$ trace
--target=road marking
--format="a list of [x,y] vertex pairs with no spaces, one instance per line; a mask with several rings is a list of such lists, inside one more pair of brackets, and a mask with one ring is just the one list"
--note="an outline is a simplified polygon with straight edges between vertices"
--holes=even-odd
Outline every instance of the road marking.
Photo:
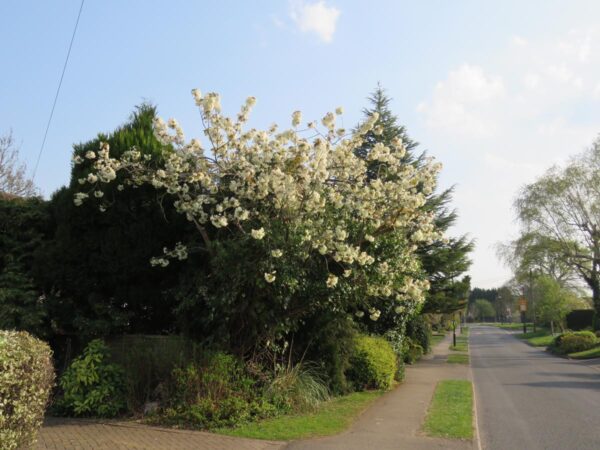
[[469,367],[470,377],[472,382],[473,398],[473,404],[475,428],[477,448],[479,450],[483,450],[482,446],[479,427],[478,423],[477,410],[476,392],[475,385],[475,380],[472,368],[471,363],[473,359],[472,358],[471,346],[469,344],[469,355],[470,353],[469,362]]

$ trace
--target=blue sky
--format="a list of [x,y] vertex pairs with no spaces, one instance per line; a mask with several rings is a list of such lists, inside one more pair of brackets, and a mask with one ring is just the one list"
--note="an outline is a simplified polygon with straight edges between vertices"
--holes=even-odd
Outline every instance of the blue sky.
[[[600,13],[599,1],[397,1],[286,0],[278,1],[86,1],[36,181],[46,197],[68,181],[72,144],[93,138],[98,132],[109,131],[127,119],[134,106],[146,100],[156,104],[162,117],[177,117],[189,137],[201,133],[190,89],[221,92],[225,111],[234,113],[249,94],[258,97],[251,124],[289,123],[290,112],[300,108],[307,119],[315,119],[340,105],[344,106],[346,127],[357,123],[366,97],[379,80],[393,98],[393,109],[414,139],[444,164],[442,186],[457,185],[455,204],[461,217],[454,233],[470,233],[478,243],[471,272],[475,285],[488,287],[500,284],[510,276],[497,260],[493,245],[517,233],[510,204],[521,185],[531,181],[553,163],[561,163],[590,144],[600,130],[600,30],[596,23]],[[7,0],[0,2],[0,58],[2,62],[0,90],[0,134],[11,128],[21,148],[21,157],[32,168],[37,157],[79,6],[79,1],[27,1]]]

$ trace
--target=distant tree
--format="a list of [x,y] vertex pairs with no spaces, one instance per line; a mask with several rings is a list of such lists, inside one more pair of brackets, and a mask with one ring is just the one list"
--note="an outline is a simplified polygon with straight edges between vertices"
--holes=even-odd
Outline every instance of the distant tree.
[[539,234],[535,232],[525,232],[515,240],[498,246],[497,251],[498,255],[512,270],[517,281],[525,282],[531,272],[547,275],[558,282],[562,286],[572,286],[576,284],[578,275],[573,266],[561,256],[561,244],[554,239]]
[[571,268],[585,281],[591,290],[596,314],[600,314],[600,140],[597,140],[589,150],[571,159],[565,168],[554,167],[548,170],[545,175],[523,189],[515,202],[515,206],[523,229],[523,234],[534,234],[551,243],[552,257]]
[[3,136],[0,136],[0,193],[21,197],[28,197],[37,195],[38,192],[32,180],[26,177],[26,168],[25,164],[19,162],[19,152],[14,141],[12,132],[9,132]]
[[495,303],[496,299],[498,295],[498,288],[487,289],[475,287],[470,291],[469,298],[469,305],[474,304],[476,299],[483,299],[487,300],[492,303]]
[[512,318],[513,308],[515,301],[515,297],[510,287],[505,285],[501,287],[497,290],[497,294],[495,299],[493,303],[496,311],[496,316],[499,320],[504,321],[508,321]]
[[561,330],[564,330],[564,323],[566,315],[572,310],[574,306],[579,304],[577,297],[573,292],[563,287],[555,280],[548,276],[538,276],[534,282],[533,291],[537,319],[542,323],[550,325],[553,332],[555,324],[559,326]]
[[496,312],[492,303],[487,300],[483,299],[476,299],[473,305],[473,314],[476,319],[480,321],[484,321],[487,319],[495,319]]

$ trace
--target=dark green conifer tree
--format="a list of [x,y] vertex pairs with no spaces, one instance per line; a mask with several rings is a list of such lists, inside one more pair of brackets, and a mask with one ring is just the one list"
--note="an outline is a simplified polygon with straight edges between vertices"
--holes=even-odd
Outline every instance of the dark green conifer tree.
[[[469,253],[473,250],[474,244],[467,236],[452,237],[447,240],[437,240],[429,244],[421,244],[417,252],[425,275],[432,285],[422,312],[450,313],[465,308],[470,284],[470,277],[458,278],[470,267]],[[356,155],[366,160],[374,144],[381,143],[389,147],[394,139],[401,138],[406,149],[406,154],[403,159],[406,164],[420,165],[426,156],[426,152],[419,152],[418,143],[410,138],[405,127],[399,123],[397,118],[392,112],[390,106],[391,98],[387,96],[380,84],[368,98],[370,105],[363,109],[364,116],[369,117],[376,113],[380,114],[374,128],[366,134],[364,144],[356,150]],[[443,191],[429,195],[424,208],[434,213],[436,228],[445,234],[456,222],[457,212],[449,206],[452,200],[453,187]],[[371,163],[369,169],[370,177],[377,178],[377,163]]]

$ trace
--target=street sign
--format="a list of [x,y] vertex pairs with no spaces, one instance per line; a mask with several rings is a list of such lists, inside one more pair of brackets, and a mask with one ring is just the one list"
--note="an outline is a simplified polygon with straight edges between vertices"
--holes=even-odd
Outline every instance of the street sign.
[[524,297],[520,297],[522,298],[519,298],[519,310],[522,312],[526,312],[527,310],[527,301]]

